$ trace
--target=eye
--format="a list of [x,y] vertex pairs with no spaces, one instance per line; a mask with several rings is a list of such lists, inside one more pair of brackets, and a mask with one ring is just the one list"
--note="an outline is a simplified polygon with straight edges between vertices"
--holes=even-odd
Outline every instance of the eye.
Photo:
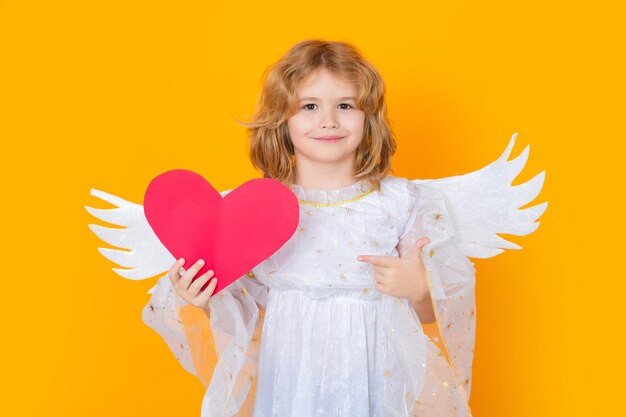
[[314,110],[306,106],[314,106],[317,104],[309,103],[311,104],[307,104],[303,106],[303,109],[310,110]]
[[[353,106],[347,103],[341,103],[340,106],[346,105],[347,106],[350,108],[353,108]],[[348,108],[344,108],[342,109],[346,109]]]

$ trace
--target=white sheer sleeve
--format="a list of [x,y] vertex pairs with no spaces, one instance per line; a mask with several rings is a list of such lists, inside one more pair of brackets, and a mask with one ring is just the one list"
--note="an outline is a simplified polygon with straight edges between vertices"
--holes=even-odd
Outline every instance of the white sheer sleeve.
[[[441,351],[428,339],[428,364],[424,391],[421,397],[423,403],[431,402],[433,412],[444,403],[448,405],[449,412],[437,412],[437,416],[470,416],[468,401],[470,392],[472,364],[475,340],[475,269],[473,263],[460,251],[455,238],[455,231],[449,218],[443,194],[435,188],[430,186],[413,184],[411,191],[415,198],[415,204],[397,248],[401,257],[422,237],[428,237],[431,241],[423,247],[422,259],[427,272],[427,277],[436,318],[437,331],[443,340],[433,339],[442,343]],[[438,405],[431,396],[438,396]],[[446,399],[440,397],[445,395]]]
[[267,287],[257,280],[255,274],[251,271],[212,297],[209,303],[209,316],[201,309],[186,303],[175,291],[167,275],[160,278],[150,300],[143,310],[143,319],[146,324],[161,335],[185,370],[198,377],[207,389],[202,406],[202,417],[219,416],[249,415],[253,401],[251,388],[256,380],[258,360],[259,341],[263,315],[267,300]]

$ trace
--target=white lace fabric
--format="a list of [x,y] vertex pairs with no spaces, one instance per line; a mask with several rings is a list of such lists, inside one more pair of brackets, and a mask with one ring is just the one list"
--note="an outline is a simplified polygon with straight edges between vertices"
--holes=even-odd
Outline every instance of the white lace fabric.
[[[210,320],[202,310],[187,304],[175,293],[167,276],[161,277],[143,313],[144,321],[162,336],[183,367],[201,380],[207,388],[202,407],[202,416],[304,417],[323,416],[399,416],[430,415],[439,417],[471,415],[468,403],[475,332],[474,266],[458,249],[444,201],[436,188],[415,184],[404,178],[389,176],[383,180],[380,191],[370,191],[363,181],[334,190],[307,190],[296,184],[291,189],[301,202],[299,226],[293,237],[274,254],[211,299]],[[385,295],[375,289],[372,265],[355,260],[358,255],[403,256],[421,236],[431,238],[422,252],[437,318],[436,328],[443,341],[424,330],[408,299]]]

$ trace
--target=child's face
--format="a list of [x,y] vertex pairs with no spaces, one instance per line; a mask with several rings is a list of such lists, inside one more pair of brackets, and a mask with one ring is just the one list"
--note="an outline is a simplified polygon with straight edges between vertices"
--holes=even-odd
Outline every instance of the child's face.
[[[288,129],[295,150],[296,160],[300,161],[304,158],[313,163],[347,163],[354,160],[357,148],[363,137],[364,124],[365,118],[364,112],[356,108],[357,87],[348,82],[334,76],[327,69],[321,68],[312,73],[298,85],[296,92],[299,100],[297,112],[288,119]],[[337,136],[341,139],[323,139],[324,136]]]

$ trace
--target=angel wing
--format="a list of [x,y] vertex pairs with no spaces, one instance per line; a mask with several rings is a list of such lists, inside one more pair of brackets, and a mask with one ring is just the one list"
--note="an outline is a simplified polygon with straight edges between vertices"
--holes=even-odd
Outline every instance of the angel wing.
[[545,170],[524,183],[514,186],[510,185],[524,167],[528,158],[530,145],[526,146],[522,153],[512,160],[507,162],[518,134],[516,131],[512,136],[506,149],[498,159],[481,169],[467,174],[437,179],[412,180],[413,183],[431,186],[442,193],[449,216],[455,231],[455,236],[460,249],[467,257],[480,258],[489,258],[502,253],[506,249],[521,249],[521,246],[501,238],[497,233],[517,235],[528,235],[536,230],[541,222],[535,222],[545,211],[548,203],[544,202],[521,210],[519,208],[535,199],[541,190],[545,179]]
[[[106,258],[121,266],[131,269],[112,268],[114,272],[125,278],[135,280],[148,279],[169,270],[175,259],[160,241],[146,219],[142,205],[130,202],[111,194],[92,188],[90,194],[95,196],[116,206],[118,208],[106,209],[99,209],[85,206],[86,210],[96,218],[123,228],[114,228],[93,224],[89,224],[90,229],[103,241],[115,247],[127,249],[98,248],[99,252]],[[147,293],[152,293],[153,287]]]
[[[86,210],[96,218],[123,228],[114,228],[93,224],[89,224],[90,229],[103,241],[118,248],[98,248],[99,252],[106,258],[121,266],[130,269],[113,268],[114,272],[127,279],[138,280],[148,279],[166,272],[176,260],[158,238],[149,224],[146,218],[143,206],[123,199],[117,196],[92,188],[89,193],[118,207],[117,208],[107,209],[100,209],[84,206]],[[231,190],[220,191],[221,196],[228,194]],[[147,292],[151,294],[156,286]]]

